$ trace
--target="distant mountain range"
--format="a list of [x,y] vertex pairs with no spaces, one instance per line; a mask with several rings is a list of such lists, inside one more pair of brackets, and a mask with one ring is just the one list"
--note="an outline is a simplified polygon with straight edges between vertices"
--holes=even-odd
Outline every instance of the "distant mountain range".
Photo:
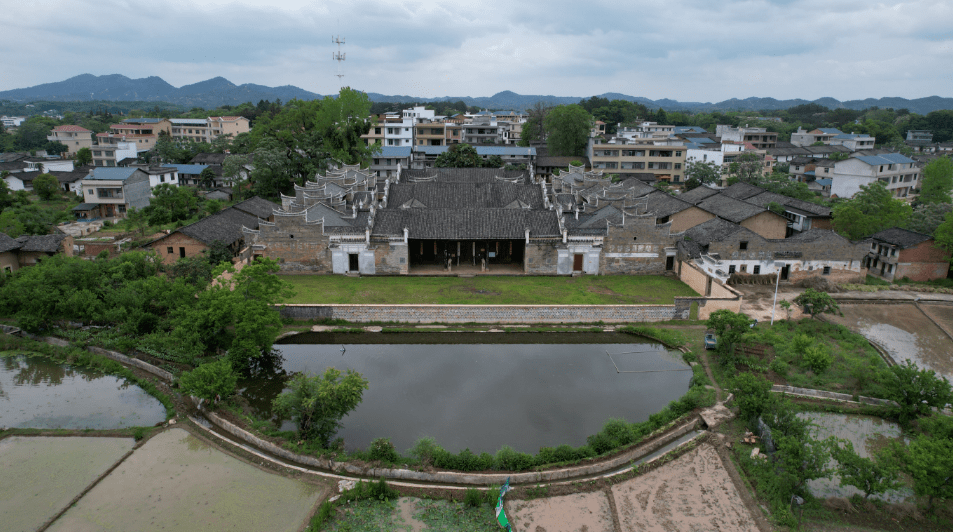
[[[0,91],[0,99],[22,102],[33,101],[87,101],[92,100],[121,101],[166,102],[187,107],[215,108],[220,106],[279,99],[286,101],[295,98],[306,100],[321,98],[321,95],[290,85],[275,87],[253,84],[236,85],[221,76],[178,88],[155,76],[133,79],[118,74],[98,76],[84,74],[59,82],[43,84],[28,88]],[[731,99],[716,103],[704,102],[683,102],[667,99],[654,100],[615,93],[605,93],[597,96],[609,99],[625,100],[643,104],[650,108],[662,108],[668,111],[718,111],[739,110],[752,111],[785,109],[802,104],[815,103],[831,109],[844,108],[858,110],[876,106],[883,108],[904,108],[919,114],[944,109],[953,109],[953,99],[934,96],[912,100],[898,97],[872,98],[842,102],[833,98],[779,100],[772,98]],[[490,97],[454,97],[422,98],[403,95],[386,95],[368,92],[369,99],[376,102],[464,101],[467,105],[494,109],[523,110],[540,101],[550,104],[572,104],[587,98],[534,95],[522,95],[509,91],[502,91]]]

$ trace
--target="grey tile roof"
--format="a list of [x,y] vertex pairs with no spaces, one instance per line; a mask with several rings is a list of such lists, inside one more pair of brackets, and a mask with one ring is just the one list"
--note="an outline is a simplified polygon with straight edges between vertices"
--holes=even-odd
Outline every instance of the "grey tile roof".
[[915,246],[927,240],[931,240],[931,236],[895,227],[893,228],[884,230],[874,234],[870,238],[890,244],[896,245],[903,249]]
[[678,198],[689,203],[695,204],[711,196],[718,194],[719,191],[703,185],[678,195]]
[[232,207],[234,208],[262,219],[267,219],[273,214],[274,210],[279,210],[281,206],[258,196],[253,197],[236,204]]
[[88,175],[88,170],[76,170],[71,172],[54,171],[50,174],[54,175],[61,184],[67,183],[71,183],[75,182],[84,178]]
[[799,211],[799,214],[805,214],[810,216],[831,217],[831,209],[827,207],[809,202],[766,191],[762,193],[745,199],[744,201],[766,208],[769,203],[778,203],[794,211]]
[[756,215],[766,212],[766,210],[757,206],[728,196],[723,194],[719,194],[705,199],[697,204],[698,207],[730,222],[739,223]]
[[719,241],[724,239],[739,232],[751,233],[752,238],[760,238],[753,232],[737,224],[719,218],[715,218],[685,230],[683,240],[696,243],[702,246],[707,246],[714,241]]
[[[235,208],[230,207],[200,220],[192,224],[180,228],[176,230],[207,245],[211,245],[215,241],[220,241],[227,245],[231,244],[243,238],[242,226],[252,229],[257,229],[259,218]],[[161,241],[161,238],[153,242]]]
[[401,173],[401,182],[415,178],[425,178],[436,177],[435,181],[456,183],[469,182],[480,182],[484,183],[500,181],[496,178],[512,179],[517,178],[522,178],[525,185],[529,183],[527,171],[508,171],[492,168],[432,168],[420,170],[406,170]]
[[92,173],[85,179],[100,180],[114,180],[123,181],[129,178],[140,169],[133,167],[94,167]]
[[4,233],[0,233],[0,253],[14,251],[20,248],[21,244],[15,239],[9,236]]
[[520,239],[525,237],[525,230],[529,228],[531,236],[542,237],[550,236],[555,237],[560,235],[557,214],[553,211],[539,211],[519,209],[442,209],[438,210],[420,209],[388,209],[380,209],[376,215],[373,233],[377,235],[403,235],[404,228],[409,229],[409,237],[415,239]]
[[740,182],[732,185],[722,191],[723,194],[729,197],[742,200],[756,195],[765,192],[765,189],[746,183]]
[[61,233],[60,234],[42,235],[35,235],[21,236],[16,240],[21,243],[20,252],[38,252],[55,253],[61,250],[61,244],[68,235]]
[[[688,209],[692,207],[692,204],[663,192],[657,191],[642,197],[635,201],[641,205],[644,204],[646,213],[653,213],[659,218],[670,216]],[[642,212],[641,206],[637,211]]]

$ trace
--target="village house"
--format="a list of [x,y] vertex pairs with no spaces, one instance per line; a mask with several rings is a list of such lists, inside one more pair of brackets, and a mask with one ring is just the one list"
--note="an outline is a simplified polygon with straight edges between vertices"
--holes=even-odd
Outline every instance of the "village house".
[[69,156],[74,156],[81,148],[92,148],[93,142],[92,131],[76,125],[61,125],[53,128],[46,140],[53,142],[59,142],[67,147]]
[[107,168],[97,167],[80,182],[84,202],[72,209],[78,218],[87,219],[125,217],[129,208],[134,207],[140,209],[147,207],[151,196],[150,177],[146,172],[138,168]]
[[870,184],[878,180],[882,181],[894,197],[899,198],[908,197],[913,189],[919,188],[919,181],[920,171],[914,160],[899,153],[886,153],[878,155],[858,155],[835,163],[832,176],[831,195],[842,198],[850,198],[860,191],[861,186]]
[[61,253],[67,256],[73,256],[73,237],[58,230],[53,234],[47,235],[26,235],[15,238],[10,237],[4,233],[0,233],[0,271],[10,273],[17,271],[21,268],[37,264],[45,258]]
[[914,281],[927,281],[947,278],[950,270],[950,253],[938,247],[931,236],[899,228],[891,228],[874,234],[864,243],[869,243],[867,255],[864,260],[870,274],[888,281],[892,281],[905,278]]

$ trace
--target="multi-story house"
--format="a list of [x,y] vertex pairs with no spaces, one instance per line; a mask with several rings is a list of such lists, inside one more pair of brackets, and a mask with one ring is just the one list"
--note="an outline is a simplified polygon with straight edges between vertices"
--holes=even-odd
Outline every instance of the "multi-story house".
[[504,144],[506,126],[500,125],[492,115],[478,115],[473,118],[471,123],[465,125],[463,133],[463,142],[474,145],[481,144]]
[[119,166],[119,162],[129,158],[136,159],[139,151],[139,144],[131,141],[118,141],[113,143],[104,143],[93,146],[91,150],[93,161],[93,165],[99,167],[114,167]]
[[399,173],[399,169],[405,170],[411,167],[412,148],[405,146],[401,147],[391,146],[384,146],[379,154],[375,155],[369,168],[372,173],[378,177],[385,178],[397,176]]
[[834,136],[830,141],[830,145],[838,145],[843,146],[853,151],[874,149],[876,138],[865,134],[849,134],[844,133]]
[[26,117],[10,116],[3,115],[5,116],[0,117],[0,124],[5,128],[16,128],[20,126],[26,119]]
[[415,146],[440,146],[448,144],[447,131],[448,124],[441,122],[433,122],[425,121],[415,125]]
[[149,206],[151,192],[149,175],[141,169],[132,167],[124,168],[96,168],[85,178],[81,181],[84,203],[73,209],[76,213],[84,213],[86,218],[113,217],[125,217],[127,212],[130,207],[141,209]]
[[933,141],[933,135],[931,131],[927,130],[907,130],[906,141],[922,142],[926,142],[928,143]]
[[618,174],[624,180],[628,174],[654,174],[657,180],[678,184],[684,181],[684,170],[687,150],[683,141],[672,139],[630,139],[617,137],[607,142],[591,138],[587,150],[587,155],[594,171],[600,170],[606,174]]
[[[485,160],[495,155],[500,157],[505,165],[508,164],[517,166],[522,164],[529,168],[533,167],[536,162],[536,149],[532,147],[498,146],[483,146],[479,145],[474,147],[478,155]],[[416,169],[432,168],[438,156],[448,150],[450,146],[415,146],[412,155],[411,168]]]
[[726,125],[716,125],[716,135],[721,137],[722,141],[732,141],[738,143],[750,143],[757,149],[776,148],[778,134],[773,132],[768,132],[765,128],[745,127],[734,127]]
[[797,131],[791,135],[791,144],[800,147],[811,146],[818,142],[829,145],[831,140],[838,135],[843,135],[841,131],[835,128],[819,128],[809,131],[799,127]]
[[832,173],[831,196],[843,198],[850,198],[860,190],[861,185],[868,185],[878,180],[883,181],[894,197],[901,198],[908,197],[912,189],[919,188],[919,169],[916,165],[915,161],[899,153],[887,153],[889,154],[856,156],[848,159],[836,162]]
[[946,278],[950,267],[950,253],[937,247],[931,236],[899,228],[892,228],[876,233],[870,237],[870,249],[863,265],[868,268],[870,274],[890,281],[897,279],[908,278],[913,281],[927,281]]
[[135,144],[138,152],[150,151],[155,145],[161,132],[171,135],[171,122],[167,119],[145,118],[136,119],[128,119],[122,123],[111,125],[109,133],[100,133],[96,135],[97,144],[102,146],[109,145],[114,145],[120,142],[130,142]]
[[250,132],[250,123],[247,118],[240,116],[220,116],[218,117],[208,117],[207,120],[209,131],[209,135],[211,140],[224,135],[229,135],[233,138],[240,134]]
[[50,142],[59,142],[63,144],[67,147],[69,156],[75,155],[78,150],[84,148],[91,148],[93,144],[92,131],[76,125],[61,125],[53,128],[47,138]]
[[673,136],[675,133],[676,126],[672,125],[661,125],[655,122],[644,121],[634,125],[628,125],[618,124],[615,136],[632,139],[645,138],[667,138]]
[[172,125],[171,134],[173,139],[193,141],[196,142],[210,142],[212,138],[210,132],[210,127],[207,119],[196,119],[186,118],[184,119],[169,119]]

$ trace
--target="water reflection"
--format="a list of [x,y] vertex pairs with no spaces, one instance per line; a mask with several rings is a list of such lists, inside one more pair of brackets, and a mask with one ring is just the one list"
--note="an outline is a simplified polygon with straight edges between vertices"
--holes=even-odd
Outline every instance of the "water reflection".
[[[376,343],[355,343],[362,335],[326,335],[324,345],[281,344],[285,361],[275,373],[247,379],[243,382],[251,407],[262,417],[270,416],[270,403],[281,391],[287,377],[295,372],[322,373],[327,366],[358,371],[371,383],[360,406],[343,420],[345,426],[339,434],[348,448],[365,447],[375,438],[388,437],[403,451],[421,437],[432,436],[447,450],[456,451],[467,447],[476,452],[494,452],[506,443],[521,451],[536,452],[540,447],[564,444],[581,445],[612,416],[641,422],[685,393],[692,375],[691,371],[670,371],[658,373],[619,373],[607,353],[620,354],[620,366],[629,371],[687,369],[679,357],[658,344],[633,342],[632,336],[606,334],[584,335],[519,333],[465,335],[431,334],[370,335]],[[419,343],[429,339],[444,342],[440,344]],[[453,340],[469,340],[475,343],[447,343]],[[574,339],[593,343],[569,343]],[[401,343],[386,343],[391,338]],[[282,428],[294,428],[286,422]]]
[[124,380],[94,371],[60,364],[41,356],[15,355],[0,357],[0,396],[7,404],[0,412],[0,426],[27,428],[105,429],[151,425],[165,420],[165,408],[155,399],[136,386],[129,384]]

